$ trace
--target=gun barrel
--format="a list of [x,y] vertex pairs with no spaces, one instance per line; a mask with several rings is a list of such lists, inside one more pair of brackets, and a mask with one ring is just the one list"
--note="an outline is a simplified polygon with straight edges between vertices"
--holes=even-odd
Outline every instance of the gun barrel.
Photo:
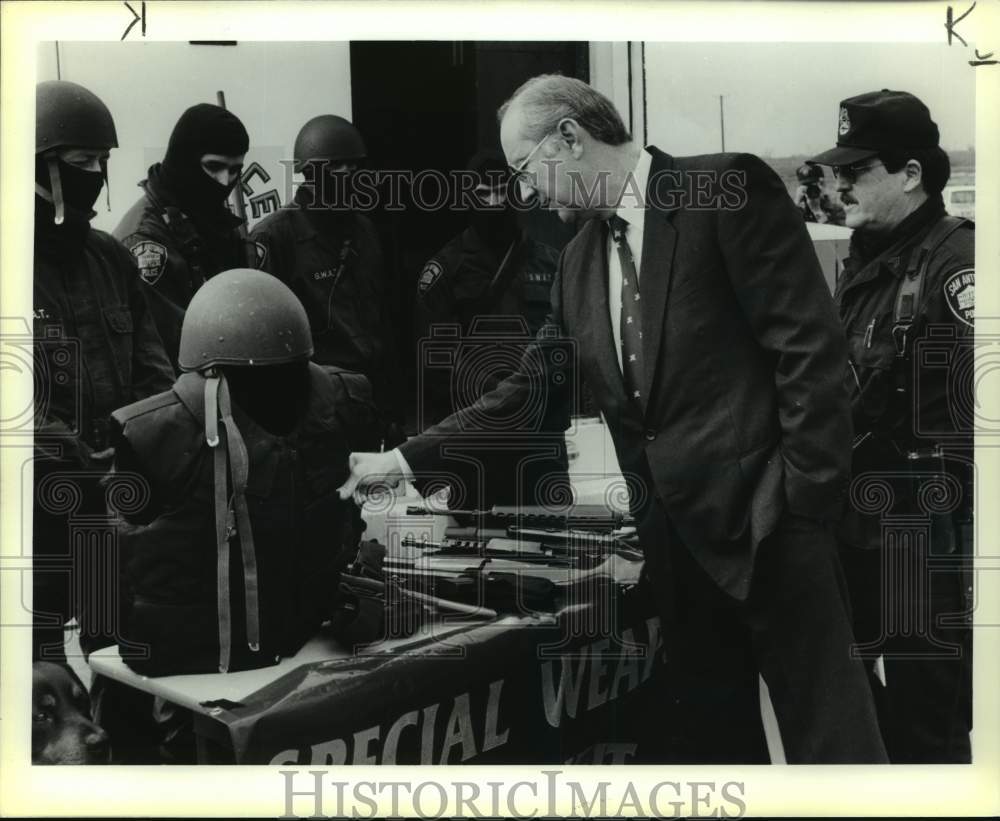
[[632,522],[631,516],[625,513],[609,510],[601,505],[584,505],[578,506],[567,512],[556,512],[540,506],[494,506],[487,510],[463,509],[435,509],[422,505],[411,505],[406,508],[407,515],[454,515],[506,522],[543,523],[562,528],[577,529],[608,530],[618,528]]

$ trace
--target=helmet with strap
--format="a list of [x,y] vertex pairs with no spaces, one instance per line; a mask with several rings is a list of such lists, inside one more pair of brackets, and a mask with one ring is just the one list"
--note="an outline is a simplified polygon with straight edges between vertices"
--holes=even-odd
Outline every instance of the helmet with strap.
[[[231,269],[212,277],[196,292],[186,311],[181,333],[179,364],[182,371],[199,371],[204,377],[205,440],[213,452],[219,619],[220,671],[229,670],[232,633],[229,585],[229,540],[238,533],[242,556],[247,640],[250,651],[260,651],[260,625],[257,570],[253,536],[245,494],[249,470],[249,453],[233,417],[231,397],[223,366],[263,367],[308,361],[314,352],[307,315],[293,291],[272,275],[252,269]],[[220,437],[220,420],[226,435]]]
[[[61,225],[65,218],[65,206],[58,154],[59,149],[76,148],[105,150],[118,147],[116,128],[109,109],[98,96],[83,86],[67,81],[46,81],[36,85],[36,158],[47,165],[51,190],[41,190],[36,182],[36,191],[46,199],[50,199],[55,209],[55,224]],[[101,160],[102,181],[107,184],[107,161]]]
[[181,371],[201,371],[221,365],[253,366],[281,364],[309,360],[314,352],[308,317],[302,304],[291,290],[276,277],[261,271],[250,269],[231,269],[210,278],[195,294],[186,311],[182,327],[178,361]]

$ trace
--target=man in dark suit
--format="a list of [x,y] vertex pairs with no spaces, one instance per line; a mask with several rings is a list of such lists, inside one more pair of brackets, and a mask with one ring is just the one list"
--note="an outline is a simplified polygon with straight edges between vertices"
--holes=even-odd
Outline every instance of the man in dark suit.
[[[728,719],[745,728],[748,686],[742,659],[747,647],[768,685],[788,761],[801,763],[884,762],[886,758],[862,664],[849,654],[853,639],[832,529],[846,498],[852,434],[845,381],[846,343],[803,223],[779,178],[755,156],[731,154],[678,158],[633,143],[612,103],[580,80],[543,75],[526,82],[500,110],[501,142],[510,164],[547,205],[588,219],[562,256],[553,293],[553,318],[527,355],[547,364],[548,391],[571,382],[545,354],[553,332],[575,340],[580,368],[607,419],[623,474],[639,479],[630,500],[651,578],[662,593],[669,668],[679,682],[670,694],[689,760],[719,760],[720,754],[753,756],[729,743]],[[448,439],[474,422],[476,406],[459,412],[390,454],[352,454],[352,477],[341,492],[432,468]],[[537,400],[538,381],[519,371],[479,401],[494,411]],[[731,680],[744,682],[735,698]]]

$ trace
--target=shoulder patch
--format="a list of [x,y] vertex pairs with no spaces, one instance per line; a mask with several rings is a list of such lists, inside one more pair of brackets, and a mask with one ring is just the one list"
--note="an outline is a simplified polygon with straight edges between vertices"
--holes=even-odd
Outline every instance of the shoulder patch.
[[975,279],[974,268],[969,267],[955,272],[946,279],[943,286],[944,298],[949,308],[956,318],[970,326],[974,326],[974,293]]
[[255,267],[259,269],[266,262],[268,250],[266,245],[259,241],[253,241],[253,246],[255,263]]
[[426,293],[442,275],[443,269],[441,265],[435,260],[430,260],[424,267],[421,272],[418,282],[418,291],[421,293]]
[[130,246],[130,251],[136,260],[142,280],[150,285],[155,284],[162,275],[166,267],[167,255],[167,250],[164,245],[150,240],[142,240]]

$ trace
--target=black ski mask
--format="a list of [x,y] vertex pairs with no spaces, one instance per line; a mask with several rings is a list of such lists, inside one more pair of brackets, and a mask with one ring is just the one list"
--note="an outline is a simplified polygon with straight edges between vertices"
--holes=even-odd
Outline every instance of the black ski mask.
[[51,195],[55,211],[58,215],[58,200],[65,205],[65,218],[77,221],[83,219],[87,221],[93,216],[93,208],[105,183],[106,171],[89,171],[67,163],[53,155],[46,157],[36,157],[35,182]]
[[36,157],[35,236],[36,250],[68,260],[79,258],[90,229],[90,220],[95,214],[93,207],[106,180],[106,169],[102,166],[102,171],[88,171],[66,163],[54,156]]
[[[496,254],[502,254],[518,234],[517,216],[514,210],[506,201],[501,205],[490,206],[483,204],[478,204],[469,210],[469,224],[485,244]],[[477,182],[490,186],[494,191],[499,189],[506,193],[508,188],[509,169],[503,156],[500,152],[492,150],[482,150],[473,156],[466,167],[476,175]]]
[[245,154],[249,147],[249,137],[242,123],[236,116],[219,106],[203,103],[187,109],[174,127],[160,171],[160,180],[174,196],[179,207],[196,221],[216,219],[225,209],[224,202],[239,180],[226,187],[207,174],[201,166],[201,158],[206,154],[217,154],[225,156],[237,156]]

